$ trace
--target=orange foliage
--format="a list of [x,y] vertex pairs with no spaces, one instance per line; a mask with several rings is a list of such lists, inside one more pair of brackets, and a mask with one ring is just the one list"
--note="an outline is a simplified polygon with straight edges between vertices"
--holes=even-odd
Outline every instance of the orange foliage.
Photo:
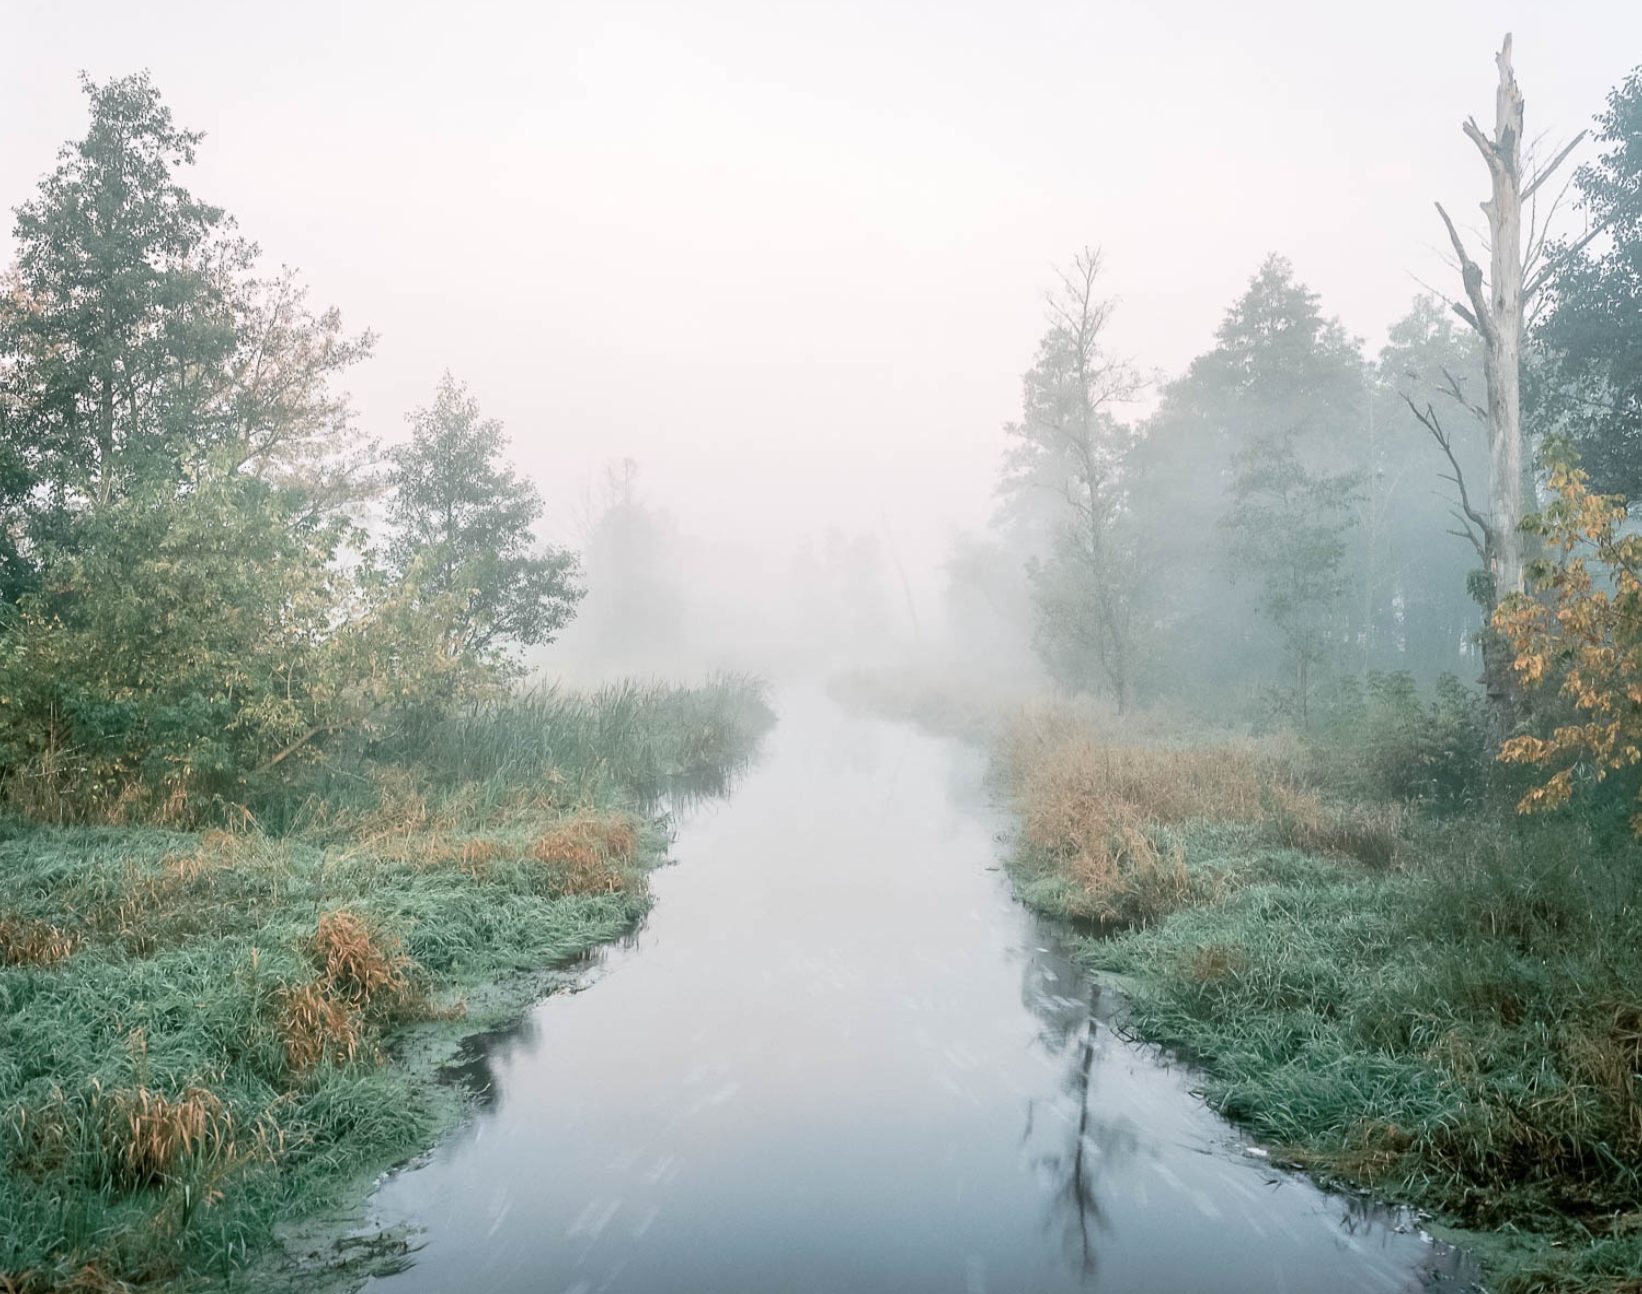
[[[1554,451],[1546,460],[1555,501],[1524,524],[1559,555],[1534,566],[1537,597],[1515,595],[1502,602],[1492,621],[1513,652],[1513,670],[1526,689],[1554,683],[1585,721],[1558,726],[1548,738],[1520,734],[1503,743],[1500,760],[1555,768],[1548,780],[1528,791],[1517,807],[1524,813],[1555,808],[1571,798],[1576,772],[1586,771],[1598,778],[1642,762],[1642,535],[1621,533],[1628,514],[1623,498],[1590,493],[1587,475]],[[1642,835],[1641,811],[1631,821]],[[1595,576],[1586,561],[1593,558],[1600,571]]]

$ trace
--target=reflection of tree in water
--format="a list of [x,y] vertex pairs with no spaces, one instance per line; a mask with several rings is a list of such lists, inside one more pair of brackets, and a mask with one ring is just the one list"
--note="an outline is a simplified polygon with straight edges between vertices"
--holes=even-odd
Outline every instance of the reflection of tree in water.
[[660,783],[640,796],[641,807],[649,812],[662,813],[675,821],[688,817],[695,810],[707,804],[728,799],[759,756],[762,739],[746,755],[714,764],[702,765],[666,776]]
[[[1091,1104],[1091,1082],[1099,1052],[1098,985],[1089,984],[1083,972],[1053,947],[1031,949],[1023,973],[1023,1002],[1040,1021],[1037,1043],[1064,1065],[1059,1094],[1049,1102],[1029,1099],[1023,1145],[1034,1140],[1042,1105],[1065,1118],[1065,1140],[1059,1148],[1033,1157],[1033,1166],[1055,1182],[1045,1226],[1060,1229],[1067,1256],[1086,1283],[1092,1283],[1099,1265],[1095,1237],[1108,1226],[1099,1191],[1101,1169],[1115,1158],[1135,1149],[1136,1137],[1125,1123],[1101,1119]],[[1057,1135],[1053,1119],[1046,1121],[1049,1136]]]

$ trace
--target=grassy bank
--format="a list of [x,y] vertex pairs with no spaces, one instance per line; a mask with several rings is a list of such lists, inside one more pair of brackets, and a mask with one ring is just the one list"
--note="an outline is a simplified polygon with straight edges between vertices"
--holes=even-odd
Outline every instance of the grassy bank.
[[[996,742],[999,778],[1021,824],[1012,866],[1021,896],[1046,912],[1108,923],[1109,933],[1078,944],[1089,967],[1127,976],[1135,1032],[1187,1055],[1202,1067],[1206,1099],[1294,1161],[1324,1177],[1433,1210],[1448,1222],[1490,1233],[1479,1245],[1497,1291],[1642,1291],[1642,851],[1563,819],[1521,821],[1485,808],[1435,815],[1432,796],[1414,805],[1350,794],[1318,776],[1329,754],[1274,740],[1200,743],[1062,707],[1017,718]],[[1390,769],[1416,768],[1419,758],[1381,751]]]
[[374,1173],[423,1147],[463,1108],[460,1096],[434,1080],[461,1035],[506,1021],[549,984],[543,973],[628,930],[648,906],[645,873],[664,857],[664,824],[654,816],[658,796],[721,790],[772,718],[757,685],[732,678],[697,689],[618,687],[585,697],[546,693],[441,724],[389,760],[321,774],[304,792],[228,829],[181,833],[134,825],[50,827],[0,819],[0,1291],[94,1290],[221,1284],[258,1262],[282,1225],[350,1204]]

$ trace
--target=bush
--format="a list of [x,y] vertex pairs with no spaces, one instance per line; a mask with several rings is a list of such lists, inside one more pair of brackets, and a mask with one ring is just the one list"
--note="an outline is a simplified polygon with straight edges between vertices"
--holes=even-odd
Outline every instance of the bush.
[[1341,677],[1323,704],[1321,720],[1308,744],[1317,777],[1327,788],[1344,796],[1424,804],[1440,812],[1454,812],[1480,801],[1487,785],[1490,763],[1482,699],[1449,674],[1439,677],[1429,701],[1422,700],[1411,674],[1400,672]]
[[211,471],[184,493],[134,496],[108,505],[78,526],[73,547],[50,555],[39,591],[0,611],[0,785],[8,802],[31,816],[53,820],[120,822],[138,814],[185,822],[226,803],[243,803],[256,780],[278,779],[331,745],[357,737],[387,710],[449,691],[466,663],[447,654],[431,609],[339,569],[333,558],[351,535],[345,526],[303,519],[302,499],[244,475]]

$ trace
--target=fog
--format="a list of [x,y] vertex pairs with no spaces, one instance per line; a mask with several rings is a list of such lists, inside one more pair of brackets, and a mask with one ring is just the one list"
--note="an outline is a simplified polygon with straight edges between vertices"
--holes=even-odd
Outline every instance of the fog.
[[1474,230],[1486,178],[1458,123],[1491,110],[1494,48],[1512,29],[1531,131],[1557,143],[1584,128],[1642,49],[1642,9],[1623,3],[1392,3],[1350,18],[1315,4],[643,4],[563,5],[287,4],[276,12],[200,3],[59,5],[11,0],[0,27],[12,56],[0,94],[0,192],[25,197],[86,119],[76,71],[100,80],[147,67],[180,123],[208,135],[189,187],[231,212],[271,265],[288,264],[353,327],[380,333],[376,356],[347,375],[362,430],[391,443],[448,367],[508,429],[514,458],[548,500],[542,538],[584,548],[613,462],[635,461],[640,499],[666,519],[670,568],[688,578],[697,640],[783,643],[812,623],[792,597],[796,575],[825,566],[805,597],[848,577],[849,553],[881,575],[882,627],[897,642],[929,635],[940,622],[941,563],[993,514],[1004,423],[1017,415],[1054,270],[1087,243],[1105,250],[1104,292],[1118,300],[1107,342],[1145,369],[1174,376],[1209,345],[1223,312],[1273,250],[1372,351],[1424,282],[1449,290],[1453,275],[1431,201],[1440,198]]

